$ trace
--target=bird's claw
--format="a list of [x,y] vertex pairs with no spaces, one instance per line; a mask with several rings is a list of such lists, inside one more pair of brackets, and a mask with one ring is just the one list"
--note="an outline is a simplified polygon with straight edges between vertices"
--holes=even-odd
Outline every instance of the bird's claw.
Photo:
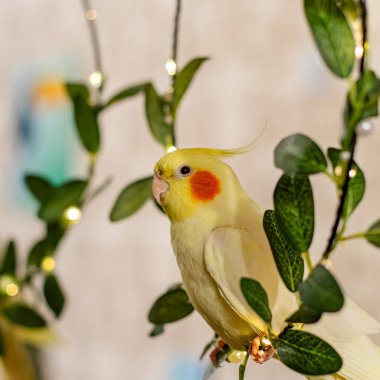
[[275,351],[269,339],[263,335],[258,335],[252,342],[250,347],[249,352],[253,360],[257,363],[262,364],[272,358],[273,355]]
[[223,340],[221,339],[219,339],[216,344],[215,348],[210,352],[210,359],[212,363],[215,368],[219,366],[219,362],[218,357],[223,351],[224,353],[224,348],[225,344]]

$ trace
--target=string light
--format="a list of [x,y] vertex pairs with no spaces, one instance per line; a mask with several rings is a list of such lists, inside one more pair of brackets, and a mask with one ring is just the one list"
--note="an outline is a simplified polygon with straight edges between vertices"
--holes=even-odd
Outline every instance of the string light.
[[357,172],[355,169],[351,169],[349,172],[349,177],[352,178],[356,176]]
[[177,150],[177,148],[173,145],[171,145],[167,147],[166,150],[167,153],[170,153]]
[[335,175],[339,177],[340,176],[342,175],[342,167],[339,165],[335,167],[334,171]]
[[350,158],[350,152],[348,151],[342,151],[340,154],[340,156],[341,160],[346,161],[348,161]]
[[56,263],[55,259],[51,256],[47,256],[42,260],[41,267],[45,272],[51,272],[55,269],[56,265]]
[[364,53],[364,47],[361,45],[359,45],[355,47],[355,56],[357,59],[361,59],[363,57]]
[[74,224],[79,222],[81,218],[81,211],[78,207],[72,206],[71,206],[67,208],[64,213],[63,216],[66,221],[71,224]]
[[15,283],[11,283],[6,286],[5,291],[8,296],[12,297],[16,296],[19,292],[19,288]]
[[365,120],[358,124],[357,128],[356,126],[356,131],[359,135],[364,136],[370,135],[374,130],[374,125],[371,121]]
[[228,361],[231,363],[235,364],[241,362],[244,358],[246,356],[246,352],[242,351],[234,350],[228,357]]
[[101,87],[103,83],[104,79],[103,73],[97,70],[93,72],[92,72],[89,77],[89,82],[92,87],[97,89]]
[[94,21],[97,17],[97,13],[95,9],[90,9],[86,11],[86,16],[87,20],[92,21]]
[[1,276],[0,281],[0,290],[8,296],[12,297],[16,296],[19,292],[19,287],[15,282],[14,278],[10,276],[4,275],[6,276]]
[[177,66],[176,62],[172,59],[168,59],[165,65],[165,68],[169,75],[172,76],[176,75],[177,70]]

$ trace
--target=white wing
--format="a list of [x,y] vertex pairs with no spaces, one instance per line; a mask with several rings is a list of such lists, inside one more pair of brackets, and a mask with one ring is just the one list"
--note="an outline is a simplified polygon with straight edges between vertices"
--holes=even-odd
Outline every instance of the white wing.
[[330,343],[337,351],[341,356],[343,360],[343,366],[339,374],[342,379],[353,380],[380,380],[380,349],[369,339],[367,335],[378,333],[380,329],[380,324],[357,305],[346,297],[345,301],[345,305],[341,311],[337,313],[325,313],[320,321],[314,325],[306,325],[305,329]]
[[249,323],[256,329],[262,331],[266,331],[266,324],[249,306],[242,293],[240,287],[240,281],[242,277],[247,277],[252,278],[260,282],[268,294],[270,306],[274,305],[276,299],[279,279],[271,253],[267,244],[266,239],[259,230],[257,236],[252,236],[246,230],[232,227],[222,227],[214,230],[205,245],[204,252],[204,258],[206,267],[212,277],[217,284],[222,295],[231,307],[235,310],[238,315]]

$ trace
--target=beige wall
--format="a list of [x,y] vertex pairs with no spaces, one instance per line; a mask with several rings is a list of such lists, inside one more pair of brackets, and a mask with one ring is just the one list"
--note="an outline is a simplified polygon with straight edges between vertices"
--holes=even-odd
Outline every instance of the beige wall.
[[[145,124],[142,98],[137,98],[110,109],[102,118],[104,142],[96,177],[97,184],[110,174],[114,179],[112,185],[87,208],[82,221],[70,234],[60,248],[58,266],[69,300],[63,318],[56,324],[64,343],[49,352],[46,363],[48,380],[111,380],[134,379],[168,380],[168,355],[188,355],[195,360],[204,343],[212,334],[198,315],[169,327],[165,335],[154,340],[146,338],[150,327],[146,320],[147,311],[157,295],[180,278],[170,247],[168,222],[150,204],[130,220],[111,225],[106,218],[119,189],[132,180],[150,173],[162,150],[152,139]],[[253,139],[267,125],[257,149],[247,156],[234,159],[231,163],[249,194],[267,208],[272,206],[272,192],[280,173],[273,165],[273,149],[281,138],[298,131],[314,137],[324,148],[338,143],[341,123],[340,113],[347,85],[327,73],[320,63],[303,16],[301,1],[289,0],[267,1],[261,0],[223,1],[195,0],[184,2],[178,61],[181,65],[194,56],[208,55],[213,59],[204,66],[182,105],[178,122],[178,142],[180,146],[238,147]],[[0,63],[0,156],[1,184],[10,177],[9,168],[16,153],[10,79],[20,64],[50,56],[73,57],[82,64],[86,75],[93,69],[91,49],[79,1],[18,0],[0,2],[0,29],[2,52]],[[107,79],[106,96],[125,85],[151,78],[163,92],[168,82],[163,66],[169,54],[174,1],[130,0],[98,1],[93,2],[99,14],[98,21],[103,58]],[[352,298],[380,320],[379,286],[380,252],[359,240],[339,249],[334,259],[338,277]],[[367,176],[367,192],[363,203],[352,218],[349,231],[361,230],[380,217],[379,147],[380,141],[379,122],[373,135],[359,141],[358,159]],[[316,234],[312,249],[316,258],[324,247],[336,205],[333,187],[326,178],[314,177],[317,214]],[[24,251],[41,231],[41,226],[30,216],[17,212],[9,206],[2,190],[0,239],[15,235]],[[380,2],[373,0],[369,2],[372,45],[372,66],[380,73]],[[294,379],[302,378],[274,362],[260,367],[250,364],[247,378],[264,379]],[[237,367],[227,365],[214,379],[237,379]]]

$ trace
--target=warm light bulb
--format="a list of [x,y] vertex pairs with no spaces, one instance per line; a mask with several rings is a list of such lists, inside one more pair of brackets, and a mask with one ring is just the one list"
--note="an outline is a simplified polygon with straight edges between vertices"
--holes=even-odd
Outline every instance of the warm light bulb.
[[46,272],[51,272],[55,269],[56,263],[55,259],[51,256],[46,256],[42,261],[41,265],[42,269]]
[[0,277],[0,288],[2,293],[7,295],[11,297],[16,296],[19,292],[19,286],[15,283],[15,279],[13,277],[6,275]]
[[352,154],[348,151],[342,151],[340,154],[340,156],[341,160],[346,161],[348,161],[350,159],[351,155]]
[[338,176],[338,177],[342,175],[342,168],[339,164],[338,166],[336,166],[334,171],[336,176]]
[[173,145],[169,145],[171,146],[167,147],[166,152],[169,153],[170,153],[177,150],[177,148]]
[[241,362],[245,356],[247,352],[235,350],[228,356],[228,361],[235,364]]
[[177,66],[176,62],[172,59],[170,59],[166,62],[165,67],[167,71],[170,76],[174,76],[176,74],[177,70]]
[[100,71],[96,70],[97,71],[92,72],[90,76],[89,77],[89,82],[93,88],[99,88],[102,86],[104,79],[103,75]]
[[356,176],[357,172],[355,169],[351,169],[349,172],[349,177],[352,178]]
[[10,283],[5,287],[5,291],[8,296],[12,297],[16,296],[19,292],[19,287],[14,283]]
[[97,18],[97,14],[96,10],[92,9],[88,9],[90,10],[87,10],[86,15],[87,20],[92,21],[93,21]]
[[355,47],[355,56],[357,59],[361,59],[363,57],[364,51],[364,47],[361,45],[359,45]]
[[266,346],[271,346],[271,341],[267,338],[262,338],[261,342]]
[[357,134],[361,136],[366,136],[372,134],[374,130],[374,125],[371,121],[367,120],[364,120],[357,125],[356,130]]
[[64,213],[64,218],[67,222],[71,224],[78,223],[81,218],[81,211],[78,207],[72,206],[68,208],[67,208]]

